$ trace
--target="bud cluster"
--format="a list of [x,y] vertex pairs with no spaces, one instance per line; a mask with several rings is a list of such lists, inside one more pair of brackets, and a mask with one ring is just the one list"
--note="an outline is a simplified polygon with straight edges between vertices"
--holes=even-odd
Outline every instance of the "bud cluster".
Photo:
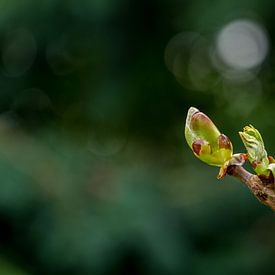
[[227,169],[230,165],[243,165],[246,160],[248,159],[256,173],[260,176],[268,178],[272,177],[275,178],[275,159],[272,157],[268,157],[267,153],[265,149],[263,140],[258,130],[251,125],[244,127],[243,132],[238,132],[245,146],[247,153],[233,154],[233,147],[229,138],[225,135],[221,133],[209,117],[192,106],[188,111],[185,127],[185,136],[186,140],[196,157],[207,164],[220,167],[218,178],[222,178],[225,176]]

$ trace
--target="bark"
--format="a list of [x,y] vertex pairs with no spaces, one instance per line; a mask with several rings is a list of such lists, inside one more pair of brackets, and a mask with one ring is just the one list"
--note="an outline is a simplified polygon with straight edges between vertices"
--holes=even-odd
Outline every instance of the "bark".
[[238,166],[232,165],[233,166],[229,166],[227,170],[227,174],[236,178],[244,183],[250,190],[253,194],[259,201],[267,206],[269,206],[274,212],[275,210],[275,196],[274,183],[274,179],[270,180],[265,180],[260,178],[259,176],[252,174],[244,169],[242,166]]

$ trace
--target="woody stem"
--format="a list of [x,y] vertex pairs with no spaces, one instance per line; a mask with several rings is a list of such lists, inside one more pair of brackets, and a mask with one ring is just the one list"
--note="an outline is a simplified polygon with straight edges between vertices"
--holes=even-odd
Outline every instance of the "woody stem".
[[232,165],[228,167],[227,174],[236,178],[245,184],[259,201],[267,206],[268,206],[273,210],[275,211],[275,195],[274,184],[267,184],[260,179],[257,175],[252,174],[246,170],[241,166]]

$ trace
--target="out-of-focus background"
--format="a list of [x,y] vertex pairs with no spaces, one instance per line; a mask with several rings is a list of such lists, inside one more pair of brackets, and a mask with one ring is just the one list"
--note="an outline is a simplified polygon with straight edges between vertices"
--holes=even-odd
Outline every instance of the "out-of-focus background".
[[217,181],[218,169],[204,164],[195,158],[185,142],[183,133],[186,113],[190,106],[195,106],[210,116],[221,130],[231,138],[236,152],[244,151],[237,132],[250,122],[262,132],[269,154],[275,153],[275,59],[273,45],[275,38],[274,20],[275,2],[255,0],[181,0],[136,1],[120,0],[63,0],[33,1],[0,0],[0,255],[0,275],[47,274],[125,274],[166,275],[189,274],[274,274],[275,240],[275,217],[272,211],[258,202],[241,183],[232,178]]

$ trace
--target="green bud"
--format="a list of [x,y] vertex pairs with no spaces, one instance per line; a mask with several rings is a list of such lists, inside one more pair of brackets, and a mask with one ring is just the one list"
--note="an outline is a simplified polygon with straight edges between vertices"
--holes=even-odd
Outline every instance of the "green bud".
[[187,142],[189,146],[192,150],[196,157],[197,157],[202,161],[210,165],[222,167],[224,164],[232,158],[233,151],[233,147],[231,142],[228,137],[221,133],[209,117],[192,106],[188,111],[185,127],[185,137]]
[[255,172],[259,175],[264,175],[268,176],[269,175],[268,164],[269,166],[269,161],[262,137],[258,130],[251,125],[244,127],[243,132],[239,132],[239,134],[243,142],[248,154],[248,158]]

